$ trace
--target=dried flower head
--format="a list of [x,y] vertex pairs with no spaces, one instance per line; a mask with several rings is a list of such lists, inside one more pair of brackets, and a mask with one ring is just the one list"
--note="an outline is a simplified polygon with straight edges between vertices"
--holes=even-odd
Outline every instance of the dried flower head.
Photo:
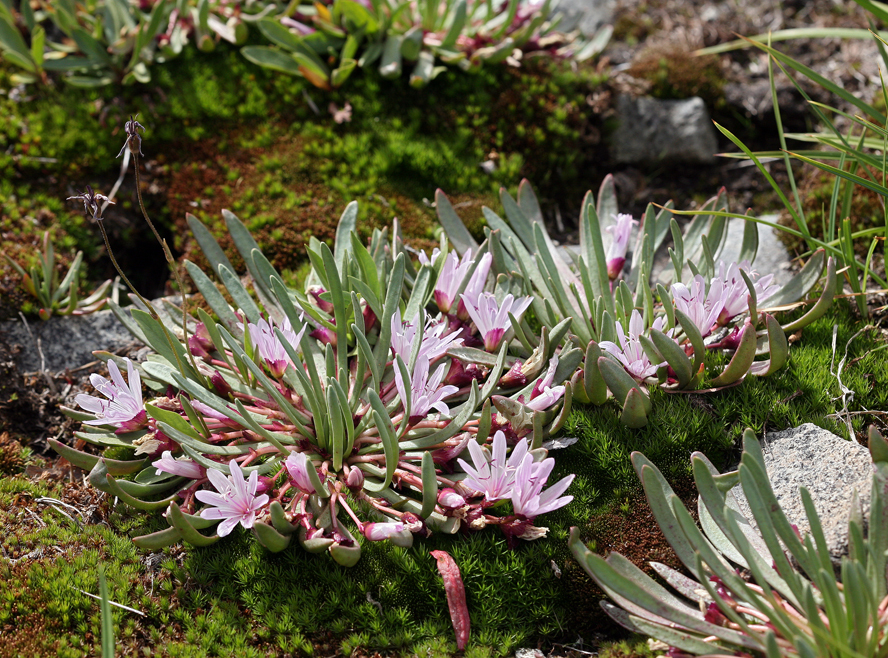
[[94,192],[91,186],[87,185],[86,190],[79,195],[68,197],[67,200],[77,200],[83,202],[85,213],[93,219],[99,221],[103,219],[102,214],[104,204],[115,204],[108,197],[102,194]]
[[130,118],[125,124],[124,128],[127,138],[117,157],[119,158],[124,152],[128,148],[133,155],[143,155],[141,148],[141,136],[138,131],[145,130],[144,126],[138,122],[135,115]]

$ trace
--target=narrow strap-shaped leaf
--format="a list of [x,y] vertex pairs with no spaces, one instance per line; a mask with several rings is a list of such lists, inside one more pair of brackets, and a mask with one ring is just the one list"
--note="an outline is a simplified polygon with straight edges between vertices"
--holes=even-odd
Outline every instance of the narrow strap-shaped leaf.
[[157,551],[161,549],[179,542],[182,538],[181,534],[177,528],[170,527],[156,532],[140,536],[134,537],[132,541],[139,548],[143,550]]
[[206,536],[199,533],[179,507],[176,502],[171,502],[167,512],[167,519],[171,524],[178,531],[185,542],[197,547],[209,546],[220,539],[219,535]]
[[[76,466],[90,472],[102,457],[82,452],[64,444],[55,439],[51,438],[46,440],[52,448],[60,455]],[[107,472],[116,475],[127,475],[138,472],[147,465],[147,459],[142,459],[126,461],[108,459],[104,459]]]
[[[352,232],[350,236],[352,252],[358,264],[364,283],[368,286],[375,300],[382,296],[383,291],[380,284],[376,267],[372,257],[367,249],[361,242],[356,232]],[[381,315],[381,306],[373,312],[378,311],[377,316]]]
[[374,349],[374,354],[381,371],[389,359],[391,344],[391,319],[400,302],[403,282],[406,267],[405,262],[406,258],[403,254],[399,254],[395,261],[389,280],[382,316],[380,316],[380,327],[378,341]]
[[612,296],[610,292],[606,260],[599,218],[591,192],[585,196],[580,224],[580,241],[582,257],[588,269],[592,291],[595,297],[604,300],[605,308],[613,314],[614,310]]
[[355,234],[358,211],[358,203],[352,200],[346,207],[340,218],[337,228],[334,245],[334,258],[338,271],[344,272],[345,258],[351,244],[351,235]]
[[789,348],[785,332],[776,319],[772,316],[768,314],[764,314],[768,338],[769,352],[769,359],[761,362],[755,362],[750,369],[750,373],[757,376],[769,376],[784,366],[788,360]]
[[424,308],[432,291],[431,286],[433,268],[426,266],[422,266],[416,278],[404,315],[404,319],[411,321],[420,310]]
[[705,351],[705,346],[702,335],[700,331],[692,320],[688,316],[675,307],[673,311],[681,327],[692,346],[694,353],[693,369],[696,374],[704,363]]
[[107,475],[106,480],[110,493],[116,496],[123,502],[131,507],[147,511],[153,511],[166,508],[168,504],[179,498],[178,492],[164,499],[156,501],[146,501],[135,497],[119,486],[113,476]]
[[185,265],[187,271],[192,280],[211,308],[230,331],[239,335],[240,331],[238,326],[240,322],[224,297],[218,290],[215,285],[199,267],[190,261],[186,260]]
[[252,529],[259,543],[273,553],[281,552],[290,544],[291,536],[286,536],[277,531],[273,526],[261,521],[255,521],[253,525]]
[[646,395],[636,388],[630,388],[624,401],[621,416],[621,422],[631,429],[638,429],[647,425],[647,416],[649,412],[647,408],[651,405]]
[[534,225],[542,223],[533,222],[526,216],[521,208],[511,196],[505,188],[500,188],[499,196],[510,225],[521,241],[526,247],[531,248],[534,246]]
[[460,254],[465,253],[468,249],[476,250],[479,246],[455,211],[449,200],[442,190],[438,189],[435,195],[436,209],[439,220],[447,235],[449,240]]
[[709,383],[713,386],[718,387],[732,384],[743,378],[748,372],[755,358],[756,344],[756,332],[751,323],[747,322],[742,332],[738,346],[730,362],[720,374]]
[[190,213],[186,213],[186,221],[209,263],[211,271],[216,272],[220,264],[224,265],[232,271],[236,271],[214,237],[206,227],[200,220]]
[[820,278],[824,269],[826,258],[824,250],[819,249],[812,254],[800,272],[779,290],[768,298],[767,302],[769,306],[776,307],[793,303],[804,297],[816,284]]
[[438,484],[434,462],[431,451],[424,451],[421,462],[421,475],[423,488],[422,497],[422,507],[420,515],[423,518],[429,517],[434,510],[437,501],[438,491]]
[[651,410],[651,404],[649,399],[645,393],[641,389],[636,381],[626,372],[623,366],[608,356],[603,356],[598,359],[598,367],[601,374],[616,399],[622,403],[626,400],[630,390],[636,390],[643,396],[638,400],[642,404],[646,416]]
[[377,392],[373,389],[369,389],[368,395],[382,443],[386,461],[385,478],[381,485],[377,488],[365,481],[365,488],[378,492],[388,488],[391,483],[398,462],[399,448],[396,433],[388,413]]
[[219,265],[218,273],[223,284],[228,291],[235,303],[244,313],[249,321],[253,323],[257,323],[261,317],[259,309],[240,280],[233,272],[223,265]]
[[806,326],[823,316],[832,304],[837,292],[836,261],[834,257],[830,256],[827,260],[826,277],[824,288],[821,295],[813,307],[806,313],[795,321],[783,326],[784,331],[791,332]]
[[675,372],[679,388],[686,388],[693,378],[694,372],[692,363],[683,350],[673,339],[665,335],[662,331],[652,328],[650,331],[650,337],[652,341],[674,372]]

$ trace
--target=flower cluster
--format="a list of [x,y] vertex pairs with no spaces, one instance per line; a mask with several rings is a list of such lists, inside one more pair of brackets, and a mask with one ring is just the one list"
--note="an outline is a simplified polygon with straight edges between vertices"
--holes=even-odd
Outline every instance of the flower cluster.
[[[561,496],[568,488],[574,477],[570,475],[563,478],[544,492],[542,490],[554,466],[554,459],[546,458],[537,462],[531,452],[526,438],[521,440],[507,458],[507,441],[503,431],[497,431],[493,439],[491,452],[487,454],[474,442],[469,442],[469,451],[473,464],[458,459],[459,466],[469,475],[461,484],[474,490],[474,496],[483,496],[482,510],[502,500],[510,500],[515,517],[506,526],[507,537],[511,539],[517,528],[518,538],[531,539],[544,535],[547,529],[532,526],[535,517],[562,507],[573,500],[573,496]],[[485,524],[493,520],[476,514],[471,523]]]
[[[561,362],[579,363],[579,350],[536,338],[537,350],[523,360],[513,353],[513,318],[519,320],[533,299],[493,294],[493,256],[484,249],[459,256],[443,248],[412,262],[403,246],[387,256],[385,280],[363,268],[369,253],[385,253],[375,242],[368,249],[354,243],[339,266],[325,245],[312,259],[325,265],[311,275],[304,294],[285,290],[278,276],[251,269],[250,275],[262,288],[266,307],[228,308],[211,294],[219,321],[186,317],[188,360],[164,360],[170,345],[156,319],[137,311],[132,316],[156,342],[157,357],[138,366],[127,359],[128,385],[113,360],[108,363],[112,382],[93,374],[93,384],[108,400],[82,395],[76,399],[81,408],[96,415],[86,423],[114,432],[149,458],[153,487],[178,492],[165,517],[179,532],[137,539],[145,547],[176,540],[204,542],[193,524],[220,521],[215,533],[222,538],[239,525],[253,530],[262,544],[279,551],[295,535],[307,550],[327,550],[341,564],[354,564],[361,546],[338,518],[341,513],[351,518],[365,539],[408,545],[415,535],[499,526],[511,542],[545,535],[534,523],[537,516],[567,504],[570,476],[544,489],[554,463],[539,446],[544,437],[522,421],[498,414],[482,429],[482,406],[488,397],[499,407],[506,401],[546,418],[546,432],[555,430],[566,415],[564,385],[555,379]],[[164,396],[142,400],[140,373],[168,387]],[[496,498],[482,481],[484,469],[501,484]],[[228,280],[232,299],[250,299],[246,290]],[[116,493],[117,482],[95,475],[93,481]],[[425,291],[409,289],[424,276],[429,284]],[[481,446],[492,443],[493,461],[484,458]],[[511,501],[511,513],[503,516],[499,502]],[[130,504],[156,504],[126,496]],[[473,468],[460,457],[471,455]],[[253,244],[237,245],[248,253]],[[129,139],[139,134],[134,124]]]
[[[563,249],[544,230],[538,201],[526,180],[520,183],[517,200],[502,192],[506,219],[487,216],[501,227],[496,262],[507,264],[519,277],[499,281],[495,300],[488,290],[464,302],[465,309],[482,336],[484,349],[494,351],[503,332],[508,340],[510,328],[503,319],[510,314],[520,321],[512,328],[526,327],[519,315],[532,304],[536,320],[559,339],[566,335],[586,353],[580,368],[570,376],[571,398],[583,403],[605,404],[613,396],[622,407],[621,420],[634,429],[645,425],[652,406],[647,388],[656,384],[671,390],[692,390],[701,385],[716,388],[735,385],[748,375],[767,376],[782,368],[788,361],[788,332],[800,329],[824,315],[837,292],[836,261],[822,250],[814,251],[797,280],[778,287],[771,273],[760,277],[751,269],[758,243],[750,225],[745,228],[738,262],[726,261],[728,238],[724,190],[704,204],[682,232],[670,207],[649,206],[639,221],[627,214],[612,212],[617,206],[615,181],[610,175],[602,183],[597,202],[591,192],[585,197],[579,223],[580,246]],[[782,324],[770,312],[780,312],[812,290],[824,274],[820,296],[801,316]],[[436,196],[439,218],[447,233],[464,241],[468,232],[454,218],[455,210],[443,193]],[[505,379],[519,386],[538,373],[541,362],[515,360]],[[535,400],[520,408],[494,398],[499,414],[512,425],[524,419]],[[672,237],[669,269],[654,271],[654,257],[668,235]],[[444,269],[460,281],[471,274],[468,256],[464,261],[451,260]],[[721,349],[731,357],[728,364],[717,369],[705,367],[707,354]],[[515,288],[515,278],[521,279],[523,299],[514,299],[506,292]],[[452,302],[457,292],[455,284],[442,293]],[[523,435],[504,430],[512,444]],[[531,343],[518,331],[517,336],[527,350]]]

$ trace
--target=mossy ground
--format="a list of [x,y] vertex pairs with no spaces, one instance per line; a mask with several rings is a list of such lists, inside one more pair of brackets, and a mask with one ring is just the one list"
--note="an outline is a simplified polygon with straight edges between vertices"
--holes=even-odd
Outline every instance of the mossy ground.
[[[500,67],[470,75],[448,70],[422,91],[411,88],[406,80],[385,81],[373,73],[355,73],[344,91],[323,92],[298,79],[252,66],[234,50],[221,49],[211,56],[191,51],[156,71],[152,85],[92,90],[37,86],[0,96],[0,165],[5,251],[27,266],[36,262],[34,247],[49,228],[64,267],[81,248],[89,265],[83,285],[113,276],[98,231],[81,216],[82,208],[63,200],[90,185],[107,194],[118,174],[123,121],[134,113],[146,128],[143,145],[142,182],[148,211],[180,257],[192,256],[195,248],[186,229],[185,212],[193,212],[221,236],[225,229],[218,211],[227,207],[246,221],[278,268],[296,270],[304,259],[304,245],[310,235],[329,240],[342,209],[351,200],[361,201],[361,226],[388,225],[397,216],[407,237],[430,244],[436,218],[430,202],[439,186],[479,222],[481,205],[492,205],[500,186],[514,188],[523,176],[534,182],[545,206],[579,204],[596,160],[597,118],[585,108],[585,100],[602,79],[591,67],[573,71],[568,65],[532,60],[519,70]],[[104,221],[119,260],[143,294],[158,295],[170,279],[159,247],[146,249],[150,237],[139,215],[132,169]],[[0,262],[0,317],[13,317],[27,303],[6,260]],[[345,107],[353,107],[350,122],[334,124],[328,106]],[[0,87],[10,87],[7,70],[0,64]],[[480,168],[483,161],[494,164],[491,174]]]
[[[633,432],[619,423],[615,403],[573,410],[564,433],[580,441],[556,453],[556,478],[575,472],[572,504],[544,518],[550,536],[510,551],[498,532],[432,537],[407,550],[367,543],[360,564],[350,571],[294,545],[279,555],[268,554],[243,530],[205,550],[176,546],[148,556],[137,551],[129,537],[164,527],[163,518],[131,512],[83,483],[82,476],[31,454],[25,436],[13,436],[0,425],[0,516],[4,529],[0,578],[0,657],[98,655],[99,605],[73,588],[95,593],[97,566],[105,564],[112,600],[140,610],[145,616],[113,608],[118,653],[129,655],[214,656],[399,654],[444,657],[455,650],[443,589],[429,550],[447,549],[461,566],[474,628],[467,656],[507,655],[519,647],[598,649],[593,638],[620,634],[597,607],[602,594],[573,561],[566,548],[567,528],[579,525],[584,541],[600,550],[622,550],[638,563],[653,557],[669,563],[669,551],[654,527],[628,457],[633,449],[646,453],[690,504],[689,455],[699,449],[724,468],[737,453],[737,439],[747,425],[760,433],[811,421],[850,439],[845,423],[832,416],[842,408],[837,380],[830,370],[859,326],[841,302],[838,309],[804,331],[785,370],[718,393],[671,394],[655,391],[649,426]],[[90,184],[106,193],[116,177],[124,117],[137,112],[146,128],[144,182],[149,208],[181,257],[197,257],[184,229],[184,211],[195,213],[222,238],[221,207],[231,208],[247,223],[276,266],[297,278],[307,235],[330,238],[341,208],[354,197],[362,203],[362,231],[397,218],[420,246],[434,235],[434,212],[425,202],[441,186],[480,229],[480,205],[527,175],[548,207],[569,208],[597,178],[595,158],[600,125],[583,104],[600,81],[593,70],[535,64],[518,72],[503,68],[474,75],[444,74],[422,92],[371,76],[356,76],[344,93],[325,94],[292,78],[250,67],[232,50],[208,57],[193,53],[156,72],[152,87],[82,91],[64,88],[36,88],[0,97],[0,165],[5,247],[25,261],[45,228],[50,228],[63,261],[82,248],[91,264],[87,277],[98,281],[110,275],[97,232],[63,198]],[[888,375],[875,333],[866,331],[851,342],[841,380],[856,393],[847,410],[886,409]],[[123,255],[146,250],[131,174],[107,223]],[[607,656],[649,656],[646,645],[632,641],[601,650]],[[0,271],[11,313],[27,306],[6,271]],[[333,124],[326,106],[352,104],[352,121]],[[651,81],[672,84],[674,64],[656,62]],[[879,418],[862,414],[849,417],[855,434]],[[162,263],[151,276],[163,283],[168,277]],[[833,324],[839,325],[835,360],[831,349]],[[308,92],[321,114],[310,111],[302,91]],[[51,504],[42,498],[59,499],[82,511]],[[479,168],[485,160],[497,164],[493,175]],[[710,369],[723,362],[713,354]]]
[[[652,558],[675,563],[654,527],[628,456],[639,449],[657,464],[688,504],[694,500],[688,458],[697,449],[723,468],[736,456],[737,439],[746,426],[760,433],[812,422],[848,438],[844,420],[833,415],[842,409],[837,379],[830,372],[833,327],[838,325],[836,365],[848,350],[841,381],[855,392],[847,411],[887,408],[888,376],[876,331],[867,330],[848,342],[860,328],[842,301],[833,312],[804,330],[787,367],[770,378],[755,378],[722,392],[672,395],[655,391],[652,398],[654,410],[647,428],[630,430],[619,423],[614,403],[574,409],[564,432],[580,441],[556,453],[555,479],[575,472],[572,504],[541,519],[551,529],[547,538],[509,550],[497,531],[418,540],[411,550],[364,542],[361,562],[351,571],[338,566],[325,555],[308,555],[295,544],[279,554],[269,554],[243,530],[206,549],[172,547],[148,556],[139,552],[128,538],[164,527],[164,519],[113,505],[108,497],[82,484],[80,477],[32,458],[13,460],[0,484],[0,518],[6,530],[1,545],[5,555],[0,591],[0,656],[96,656],[99,620],[97,603],[70,588],[96,592],[96,568],[106,565],[112,600],[142,611],[145,617],[114,608],[118,651],[135,655],[224,656],[368,654],[449,655],[455,650],[442,586],[429,550],[450,551],[462,570],[472,621],[472,639],[467,656],[506,655],[523,646],[574,645],[578,639],[620,635],[597,607],[602,595],[570,556],[565,543],[569,526],[580,526],[583,540],[600,551],[619,550],[640,563]],[[79,508],[81,528],[39,498],[57,498]],[[632,642],[628,647],[613,646],[610,655],[648,655],[646,646]],[[878,418],[862,414],[850,416],[855,435]],[[40,633],[21,634],[24,623]],[[713,354],[711,368],[721,360]]]

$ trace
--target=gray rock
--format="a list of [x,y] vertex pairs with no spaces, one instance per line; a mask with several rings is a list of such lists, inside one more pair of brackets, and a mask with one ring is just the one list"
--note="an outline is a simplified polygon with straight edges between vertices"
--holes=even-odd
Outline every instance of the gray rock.
[[661,100],[648,97],[634,98],[623,94],[617,101],[618,127],[611,139],[612,156],[617,163],[631,164],[667,161],[696,164],[709,164],[714,162],[717,149],[716,134],[703,100],[698,97],[682,100]]
[[539,649],[525,648],[518,648],[515,653],[515,658],[545,658],[545,654],[542,653]]
[[[779,236],[779,232],[772,227],[756,224],[759,236],[759,246],[752,268],[760,275],[774,274],[773,283],[782,286],[789,282],[794,277],[790,269],[792,257],[787,251]],[[727,263],[738,261],[744,232],[745,220],[739,219],[731,219],[728,224],[727,237],[720,259]],[[762,215],[761,218],[773,222],[777,221],[779,215]]]
[[559,31],[566,32],[578,29],[587,37],[592,37],[604,24],[613,24],[616,0],[557,0],[555,4],[555,13],[564,16],[558,28]]
[[[811,423],[796,428],[769,434],[763,444],[764,457],[769,478],[777,499],[790,522],[795,524],[803,536],[810,531],[798,487],[804,486],[808,489],[815,505],[834,564],[838,565],[840,558],[848,552],[847,526],[853,489],[857,490],[863,508],[864,518],[868,518],[871,500],[872,464],[868,449],[854,441],[847,441]],[[741,509],[754,526],[755,522],[740,487],[735,487],[734,491]]]
[[[82,316],[55,316],[46,321],[28,319],[27,326],[20,320],[0,323],[0,339],[16,352],[14,356],[17,368],[22,372],[34,372],[44,369],[53,373],[76,368],[95,360],[92,351],[97,350],[115,351],[137,342],[109,309]],[[166,317],[159,300],[155,300],[154,305]],[[180,301],[175,297],[171,297],[171,301]],[[41,360],[40,350],[44,356]]]

